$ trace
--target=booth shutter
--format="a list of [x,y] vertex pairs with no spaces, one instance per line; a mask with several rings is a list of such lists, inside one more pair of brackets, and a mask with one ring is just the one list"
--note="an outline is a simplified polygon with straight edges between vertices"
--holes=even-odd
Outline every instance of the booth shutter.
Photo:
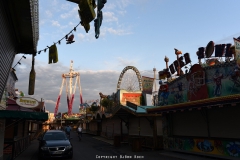
[[240,112],[240,108],[236,106],[229,106],[227,107],[208,109],[209,127],[210,137],[225,138],[231,138],[240,139],[240,128],[238,123],[240,122],[240,118],[239,114]]
[[102,132],[104,132],[105,134],[106,130],[107,120],[105,119],[103,120],[102,121]]
[[0,43],[0,86],[0,99],[1,99],[9,75],[10,71],[16,52],[16,50],[14,46],[16,46],[16,42],[14,36],[13,32],[14,33],[13,29],[10,24],[7,18],[8,16],[6,11],[7,7],[5,7],[5,4],[7,1],[0,0]]
[[89,123],[90,125],[89,126],[89,130],[92,131],[97,131],[97,122],[93,122]]
[[[141,117],[140,120],[140,135],[143,136],[153,136],[153,128],[151,128],[150,123],[145,117]],[[151,119],[151,117],[147,117],[150,119]]]
[[139,119],[134,117],[134,118],[129,119],[129,135],[139,135],[139,129],[138,131],[139,125]]
[[118,117],[118,119],[114,118],[116,119],[113,119],[113,124],[114,122],[113,128],[114,126],[114,135],[121,135],[121,121]]
[[114,124],[112,120],[110,119],[106,119],[102,121],[102,132],[104,132],[106,137],[111,138],[113,137],[114,129]]
[[157,127],[157,134],[158,136],[162,136],[163,135],[162,126],[162,118],[161,117],[157,117],[156,119]]
[[203,116],[200,111],[194,110],[190,111],[188,111],[182,112],[172,113],[172,117],[173,133],[174,136],[191,136],[206,137],[208,136],[207,131],[207,126],[205,118]]

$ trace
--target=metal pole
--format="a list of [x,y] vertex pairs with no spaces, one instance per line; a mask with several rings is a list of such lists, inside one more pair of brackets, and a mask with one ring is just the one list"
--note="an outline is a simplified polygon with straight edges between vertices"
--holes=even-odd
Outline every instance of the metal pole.
[[61,115],[61,119],[60,117],[61,123],[61,131],[62,129],[62,112]]

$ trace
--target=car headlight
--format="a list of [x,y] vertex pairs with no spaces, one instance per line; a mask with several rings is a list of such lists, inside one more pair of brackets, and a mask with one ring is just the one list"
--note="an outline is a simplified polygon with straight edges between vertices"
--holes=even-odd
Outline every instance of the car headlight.
[[48,147],[41,147],[41,150],[46,150],[44,151],[48,150]]
[[72,148],[72,146],[70,145],[68,146],[66,146],[66,150],[68,150]]

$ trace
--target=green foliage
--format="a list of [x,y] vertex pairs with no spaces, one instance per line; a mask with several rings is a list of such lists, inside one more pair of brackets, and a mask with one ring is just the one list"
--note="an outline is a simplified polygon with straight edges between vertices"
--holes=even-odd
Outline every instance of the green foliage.
[[92,104],[90,108],[90,111],[95,112],[99,110],[100,106],[98,106],[95,102],[93,103]]
[[114,107],[114,101],[107,98],[103,98],[105,99],[102,99],[100,103],[101,105],[102,106],[107,109],[108,112],[111,112],[113,107]]

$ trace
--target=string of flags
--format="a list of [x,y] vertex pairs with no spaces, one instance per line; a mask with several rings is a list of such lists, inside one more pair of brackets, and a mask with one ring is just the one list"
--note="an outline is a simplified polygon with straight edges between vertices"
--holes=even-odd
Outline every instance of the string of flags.
[[[42,51],[46,52],[49,48],[49,65],[51,61],[52,62],[54,63],[58,62],[58,56],[57,51],[56,44],[59,44],[60,45],[62,40],[65,39],[66,39],[66,44],[71,44],[75,42],[74,39],[74,34],[72,32],[77,30],[75,29],[79,26],[80,22],[71,30],[71,31],[62,38],[56,42],[52,43],[54,44],[49,47],[48,45],[45,49],[43,49],[36,52],[36,53],[40,54]],[[15,72],[15,68],[17,65],[21,65],[21,62],[19,62],[23,59],[22,58],[26,59],[25,54],[24,54],[12,68]]]
[[22,58],[26,59],[25,55],[24,57],[25,53],[18,61],[14,66],[13,68],[12,66],[12,70],[15,71],[16,71],[15,68],[18,64],[21,65],[20,60],[21,62]]
[[[80,6],[79,7],[78,13],[81,21],[67,34],[62,38],[56,42],[53,43],[50,47],[48,46],[45,48],[36,52],[33,56],[33,62],[34,60],[34,56],[36,56],[37,52],[39,55],[42,51],[47,52],[45,51],[49,50],[49,64],[52,63],[57,63],[58,61],[58,53],[57,49],[56,44],[59,44],[60,45],[62,40],[65,39],[66,39],[66,44],[71,44],[75,42],[74,39],[74,34],[71,32],[76,31],[76,29],[79,25],[80,24],[83,26],[87,34],[90,29],[90,24],[89,24],[93,19],[94,21],[95,33],[95,37],[96,39],[99,38],[100,32],[100,27],[102,23],[103,17],[102,10],[107,0],[97,0],[97,4],[96,5],[95,0],[81,1],[80,2],[77,0],[66,0],[75,3],[76,3]],[[17,63],[12,69],[15,71],[14,67],[17,65],[19,64],[21,65],[20,60],[21,62],[22,58],[26,59],[25,55],[25,53]],[[94,10],[96,7],[97,9],[97,18]],[[96,20],[95,18],[96,16]]]
[[77,30],[75,29],[79,26],[80,22],[71,30],[71,31],[62,38],[56,42],[54,42],[52,46],[49,47],[48,45],[47,48],[37,51],[38,55],[39,54],[43,51],[45,52],[49,49],[50,51],[50,48],[54,45],[59,44],[60,45],[62,40],[65,39],[66,39],[66,44],[70,44],[76,42],[72,39],[74,39],[74,34],[72,32]]

